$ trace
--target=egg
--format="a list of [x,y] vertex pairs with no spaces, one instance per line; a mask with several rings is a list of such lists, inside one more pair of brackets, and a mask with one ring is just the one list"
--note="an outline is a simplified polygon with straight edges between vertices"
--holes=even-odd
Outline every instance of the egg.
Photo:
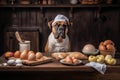
[[6,63],[2,63],[3,66],[8,66],[8,64]]
[[22,64],[16,64],[16,66],[20,66],[19,67],[24,65]]
[[28,58],[28,52],[29,51],[25,50],[21,53],[20,58],[20,59],[25,60]]
[[34,51],[28,51],[28,57],[30,54],[34,54]]
[[36,59],[39,59],[44,56],[42,54],[41,52],[37,52],[36,55]]
[[14,53],[9,51],[5,53],[4,56],[6,59],[7,59],[14,56]]
[[22,60],[20,59],[16,59],[15,63],[18,64],[22,64]]
[[79,60],[77,59],[73,59],[73,62],[74,64],[78,64]]
[[14,62],[16,61],[11,59],[7,61],[7,64],[11,66],[15,65],[16,63]]
[[72,58],[68,56],[65,60],[66,63],[70,64],[74,63],[72,61]]
[[16,58],[20,58],[21,52],[20,51],[16,51],[14,54],[15,59]]
[[28,60],[31,61],[35,61],[36,59],[36,58],[35,54],[31,54],[28,56]]

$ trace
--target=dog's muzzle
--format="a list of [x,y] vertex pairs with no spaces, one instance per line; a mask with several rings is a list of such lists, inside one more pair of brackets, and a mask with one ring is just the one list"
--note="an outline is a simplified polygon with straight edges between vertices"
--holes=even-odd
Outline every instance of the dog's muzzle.
[[58,26],[60,27],[56,27],[55,39],[56,38],[57,40],[60,36],[61,37],[64,39],[66,38],[65,33],[66,26]]

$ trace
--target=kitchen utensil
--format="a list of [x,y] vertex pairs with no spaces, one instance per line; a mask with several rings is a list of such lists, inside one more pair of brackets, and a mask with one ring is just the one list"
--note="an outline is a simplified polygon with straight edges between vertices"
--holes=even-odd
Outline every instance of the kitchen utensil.
[[22,40],[20,35],[18,31],[17,32],[16,30],[15,35],[17,39],[20,43],[23,43],[23,40]]

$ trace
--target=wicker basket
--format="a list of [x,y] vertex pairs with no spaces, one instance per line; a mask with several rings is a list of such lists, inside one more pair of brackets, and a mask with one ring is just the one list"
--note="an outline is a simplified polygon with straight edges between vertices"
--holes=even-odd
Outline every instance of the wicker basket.
[[110,51],[106,50],[102,51],[104,50],[100,50],[100,54],[105,55],[103,56],[110,55],[113,57],[115,57],[115,51]]

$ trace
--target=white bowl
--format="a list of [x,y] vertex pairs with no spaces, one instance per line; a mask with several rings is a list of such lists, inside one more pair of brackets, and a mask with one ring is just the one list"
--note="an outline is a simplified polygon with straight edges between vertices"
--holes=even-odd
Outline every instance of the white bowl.
[[97,49],[96,48],[94,52],[90,52],[82,50],[83,53],[87,55],[95,55],[99,53],[99,50]]

